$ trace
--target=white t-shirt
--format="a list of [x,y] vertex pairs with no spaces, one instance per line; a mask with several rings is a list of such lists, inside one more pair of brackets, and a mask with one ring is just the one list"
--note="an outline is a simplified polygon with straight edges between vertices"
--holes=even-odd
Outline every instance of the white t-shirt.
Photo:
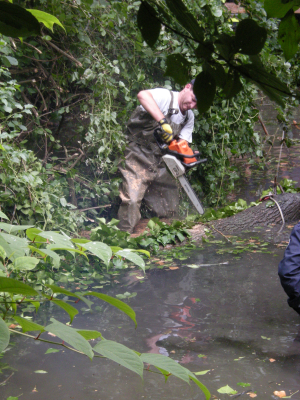
[[[169,108],[171,100],[171,95],[169,90],[161,88],[152,89],[148,90],[151,94],[153,96],[154,100],[161,111],[165,115],[167,115]],[[192,134],[194,126],[194,115],[192,110],[188,110],[188,120],[186,124],[181,131],[179,137],[186,140],[190,143],[192,142]],[[186,116],[181,113],[178,102],[178,92],[173,92],[173,108],[174,108],[179,110],[178,114],[173,114],[171,117],[171,121],[177,124],[180,124],[186,120]],[[142,105],[140,106],[143,111],[146,111]]]

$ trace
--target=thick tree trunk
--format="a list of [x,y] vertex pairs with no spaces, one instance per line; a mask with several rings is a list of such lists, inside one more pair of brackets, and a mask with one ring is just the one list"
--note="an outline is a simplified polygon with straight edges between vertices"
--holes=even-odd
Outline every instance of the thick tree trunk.
[[[265,226],[269,224],[282,224],[282,218],[278,206],[273,202],[273,207],[266,207],[267,202],[263,201],[259,205],[247,209],[233,216],[219,220],[210,222],[209,225],[213,225],[217,229],[223,232],[234,232],[246,230],[259,226]],[[273,196],[279,205],[282,211],[284,218],[287,223],[300,221],[300,193],[286,193],[279,195]]]

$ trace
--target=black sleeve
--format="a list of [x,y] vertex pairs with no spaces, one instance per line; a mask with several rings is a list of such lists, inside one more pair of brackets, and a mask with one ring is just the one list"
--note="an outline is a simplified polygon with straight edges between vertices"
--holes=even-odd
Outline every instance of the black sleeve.
[[285,251],[284,256],[279,265],[278,272],[280,278],[281,284],[284,290],[289,297],[288,304],[293,308],[300,314],[300,250],[300,223],[298,223],[293,229],[290,236],[290,240],[288,245]]

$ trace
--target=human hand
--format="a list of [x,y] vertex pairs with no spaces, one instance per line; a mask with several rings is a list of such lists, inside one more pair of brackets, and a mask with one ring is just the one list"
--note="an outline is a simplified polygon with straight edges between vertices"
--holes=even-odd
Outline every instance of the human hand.
[[160,134],[161,138],[167,143],[170,143],[174,138],[173,132],[171,127],[167,121],[166,118],[163,118],[163,119],[159,121],[160,127],[161,125],[162,130]]

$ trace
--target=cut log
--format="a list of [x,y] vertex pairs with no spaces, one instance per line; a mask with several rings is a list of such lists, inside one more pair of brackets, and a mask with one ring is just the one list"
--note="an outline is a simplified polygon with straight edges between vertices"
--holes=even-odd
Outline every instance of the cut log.
[[[211,222],[207,225],[213,226],[217,229],[223,232],[234,232],[246,230],[260,226],[265,226],[271,224],[282,224],[282,219],[280,211],[274,202],[272,207],[267,207],[267,201],[263,201],[257,206],[251,207],[233,216]],[[284,193],[284,194],[273,196],[273,197],[278,203],[282,211],[286,223],[296,222],[300,220],[300,193]]]

